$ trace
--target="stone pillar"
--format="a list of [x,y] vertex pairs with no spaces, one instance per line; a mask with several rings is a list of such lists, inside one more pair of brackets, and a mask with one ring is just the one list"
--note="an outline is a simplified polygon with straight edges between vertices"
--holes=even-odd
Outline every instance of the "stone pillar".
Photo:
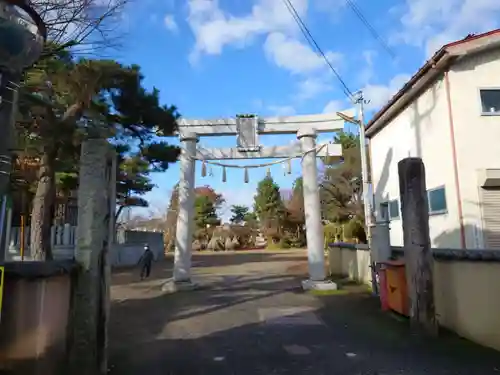
[[117,156],[114,150],[109,153],[110,162],[109,163],[110,172],[109,179],[109,213],[110,215],[108,225],[108,242],[109,246],[113,245],[116,241],[116,222],[115,218],[116,212],[116,194],[117,172]]
[[302,159],[303,192],[306,227],[307,247],[310,279],[303,283],[304,289],[335,289],[335,284],[331,283],[325,283],[324,233],[321,217],[321,211],[316,157],[317,153],[315,149],[316,145],[316,132],[314,129],[304,128],[297,133],[297,138],[300,139],[302,152],[307,152]]
[[433,259],[429,231],[429,213],[424,164],[420,158],[405,158],[398,163],[400,193],[404,244],[404,253],[410,308],[410,317],[412,326],[422,328],[430,334],[436,334],[438,328],[435,314],[433,276]]
[[106,280],[106,274],[102,272],[103,254],[106,254],[105,243],[108,228],[106,224],[108,211],[107,199],[108,189],[108,183],[106,179],[106,162],[110,144],[104,139],[89,139],[83,142],[81,151],[78,196],[78,223],[76,235],[75,259],[79,266],[79,270],[76,276],[72,299],[72,311],[70,323],[70,350],[69,354],[71,374],[93,374],[98,372],[105,361],[105,346],[106,328],[101,325],[102,318],[102,303],[103,283],[108,285],[110,280]]
[[182,149],[180,160],[180,179],[178,193],[179,198],[178,213],[176,232],[176,240],[173,278],[176,285],[180,283],[187,284],[191,284],[191,263],[194,219],[194,205],[195,195],[194,191],[195,185],[195,167],[196,145],[198,141],[196,134],[187,133],[181,137]]

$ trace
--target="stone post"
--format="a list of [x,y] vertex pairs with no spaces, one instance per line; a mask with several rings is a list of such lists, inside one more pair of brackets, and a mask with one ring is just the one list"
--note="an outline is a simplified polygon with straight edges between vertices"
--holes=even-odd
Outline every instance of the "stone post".
[[70,322],[70,369],[69,373],[77,375],[93,375],[103,371],[102,364],[105,360],[105,347],[106,327],[102,323],[102,295],[103,291],[102,284],[109,284],[102,267],[103,257],[106,253],[105,244],[108,228],[106,224],[108,211],[107,199],[108,189],[108,183],[106,179],[106,162],[109,150],[109,143],[104,139],[89,139],[83,142],[81,152],[78,197],[78,223],[76,235],[75,258],[80,268],[76,277],[73,293],[72,310]]
[[195,185],[195,162],[196,150],[198,139],[196,134],[186,133],[181,138],[182,146],[182,150],[180,158],[180,179],[178,192],[179,196],[179,209],[177,221],[175,254],[173,280],[175,284],[182,284],[189,285],[191,282],[191,264],[194,218],[194,205],[195,195],[194,191]]
[[303,128],[297,134],[297,138],[300,139],[302,152],[307,152],[302,159],[303,188],[306,229],[307,246],[309,270],[309,280],[303,282],[303,289],[336,289],[335,284],[325,281],[324,231],[321,219],[321,211],[317,170],[316,133],[315,129]]
[[435,314],[433,282],[433,259],[429,233],[429,214],[424,165],[420,158],[405,158],[398,163],[399,180],[404,243],[404,249],[406,268],[406,273],[410,306],[410,318],[413,326],[422,328],[430,334],[437,334],[437,324]]
[[117,172],[117,156],[115,150],[109,152],[109,182],[109,210],[110,214],[108,226],[108,243],[111,247],[116,241],[116,222],[115,218],[116,212],[116,194]]
[[69,223],[65,223],[63,226],[63,236],[62,242],[64,246],[66,246],[70,245],[71,231],[71,226]]

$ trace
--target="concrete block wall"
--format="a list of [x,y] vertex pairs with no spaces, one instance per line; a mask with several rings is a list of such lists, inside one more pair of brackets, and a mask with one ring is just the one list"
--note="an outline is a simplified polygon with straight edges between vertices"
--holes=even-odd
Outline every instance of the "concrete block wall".
[[[433,249],[434,257],[433,271],[436,312],[439,324],[470,340],[500,351],[500,251],[494,250],[477,250]],[[335,244],[328,248],[329,264],[329,270],[332,275],[341,275],[363,283],[370,284],[371,280],[370,259],[370,253],[367,245]],[[392,247],[393,257],[400,257],[404,254],[402,247]]]

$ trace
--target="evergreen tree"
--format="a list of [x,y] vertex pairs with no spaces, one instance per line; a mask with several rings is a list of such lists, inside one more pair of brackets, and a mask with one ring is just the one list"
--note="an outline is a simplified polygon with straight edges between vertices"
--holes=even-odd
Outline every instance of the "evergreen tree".
[[257,194],[254,199],[254,211],[262,227],[266,229],[275,229],[278,233],[284,220],[285,208],[281,196],[279,186],[274,181],[272,177],[266,177],[258,183]]
[[245,225],[255,229],[258,227],[258,219],[256,214],[254,213],[256,212],[249,212],[245,215],[244,219]]
[[197,229],[205,229],[208,225],[212,226],[221,224],[218,217],[214,203],[208,196],[204,195],[200,195],[196,197],[195,204],[195,222]]
[[[176,161],[180,149],[158,140],[157,136],[172,135],[176,127],[178,115],[176,108],[159,105],[159,90],[146,91],[142,85],[143,77],[138,66],[126,66],[112,60],[77,60],[67,51],[61,50],[55,54],[43,59],[27,72],[20,90],[19,118],[17,124],[21,134],[30,136],[31,149],[35,151],[39,166],[35,195],[32,206],[31,225],[31,248],[34,258],[40,260],[51,258],[50,235],[56,190],[56,176],[58,172],[67,173],[66,180],[71,176],[75,181],[76,174],[74,170],[66,171],[68,161],[77,156],[82,139],[89,135],[112,139],[117,148],[133,146],[133,152],[128,152],[127,156],[144,172],[144,165],[139,159],[147,162],[150,171],[161,171],[166,169],[169,163]],[[143,187],[147,187],[147,183],[143,180]],[[70,163],[74,168],[77,163]],[[66,167],[60,169],[66,163]]]
[[305,222],[304,202],[303,187],[303,180],[301,176],[294,181],[292,192],[292,196],[286,205],[287,213],[287,220],[293,224],[302,226]]
[[233,205],[231,208],[232,217],[230,219],[231,223],[237,224],[241,224],[244,223],[246,218],[249,213],[249,208],[245,206],[241,205]]
[[[148,202],[144,199],[141,196],[151,191],[155,185],[151,183],[150,174],[150,165],[146,160],[138,155],[127,156],[124,151],[118,153],[117,191],[117,205],[118,209],[115,215],[115,219],[118,219],[121,213],[124,208],[133,206],[148,207]],[[124,147],[117,147],[117,151],[122,151]]]

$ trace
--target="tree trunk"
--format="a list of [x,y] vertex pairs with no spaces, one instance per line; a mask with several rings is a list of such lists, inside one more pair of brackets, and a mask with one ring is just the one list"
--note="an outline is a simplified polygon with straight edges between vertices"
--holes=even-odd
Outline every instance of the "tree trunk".
[[55,160],[54,153],[45,151],[41,159],[41,163],[38,174],[38,183],[36,193],[34,198],[31,218],[30,247],[32,258],[38,261],[51,260],[53,257],[51,245],[51,233],[52,219],[55,197],[55,170],[54,166]]

